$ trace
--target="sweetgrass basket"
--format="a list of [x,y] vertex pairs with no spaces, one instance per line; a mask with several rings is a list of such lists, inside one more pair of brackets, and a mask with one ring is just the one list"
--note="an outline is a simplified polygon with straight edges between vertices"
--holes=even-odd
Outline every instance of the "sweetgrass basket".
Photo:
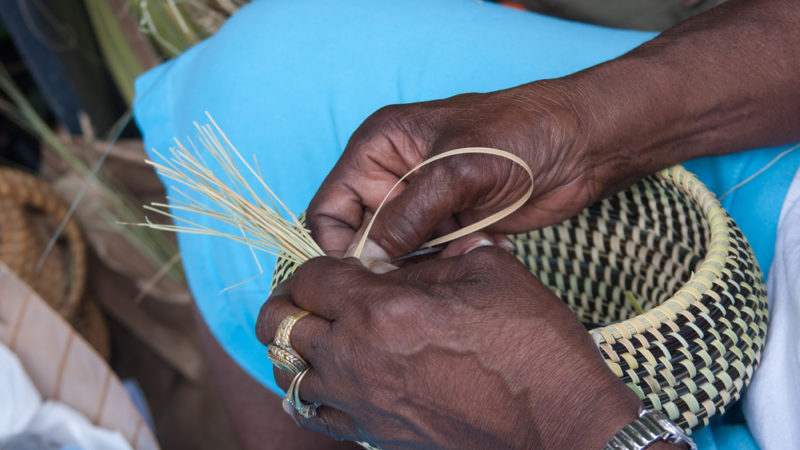
[[[763,277],[752,250],[740,230],[715,197],[695,176],[678,165],[645,178],[629,189],[586,208],[578,216],[552,227],[511,236],[516,246],[516,255],[530,270],[561,298],[587,327],[611,370],[641,397],[646,407],[660,410],[688,432],[708,424],[740,396],[758,364],[767,328],[768,306]],[[297,264],[279,256],[272,284],[282,281],[292,273]]]
[[44,250],[46,240],[36,233],[34,218],[41,215],[53,230],[66,215],[68,209],[59,195],[49,184],[21,171],[7,167],[0,167],[0,252],[0,258],[22,279],[28,283],[64,317],[71,321],[79,315],[81,299],[84,293],[87,269],[85,244],[79,226],[74,219],[68,220],[61,235],[66,244],[67,257],[58,258],[60,248],[56,248],[44,261],[40,270],[36,271],[36,265]]
[[[676,166],[649,177],[625,191],[589,207],[576,217],[553,227],[514,236],[518,257],[573,310],[580,320],[592,327],[590,331],[609,367],[643,399],[646,407],[659,409],[688,431],[707,425],[741,395],[759,362],[768,322],[768,305],[763,276],[750,246],[733,220],[707,188],[683,167]],[[636,314],[635,303],[640,303],[643,313]]]

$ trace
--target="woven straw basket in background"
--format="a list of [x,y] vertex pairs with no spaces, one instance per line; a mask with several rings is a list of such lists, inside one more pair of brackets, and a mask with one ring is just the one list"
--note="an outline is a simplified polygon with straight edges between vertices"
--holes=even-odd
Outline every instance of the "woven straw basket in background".
[[57,243],[48,254],[37,272],[36,267],[48,241],[67,213],[68,207],[55,190],[46,182],[22,171],[6,167],[0,167],[0,259],[19,277],[28,284],[63,317],[77,328],[82,335],[108,360],[111,352],[110,336],[105,318],[95,302],[84,296],[87,274],[86,246],[77,222],[73,217],[67,221]]
[[51,223],[54,229],[67,213],[67,207],[52,187],[43,181],[21,171],[6,167],[0,167],[0,207],[2,211],[0,215],[0,258],[21,278],[27,282],[63,316],[68,320],[72,320],[78,312],[80,301],[84,292],[86,276],[86,258],[85,245],[79,228],[74,219],[69,220],[62,231],[68,247],[68,258],[58,258],[56,254],[46,258],[40,270],[36,272],[35,267],[44,250],[46,240],[37,235],[33,215],[40,214]]
[[[701,427],[720,414],[739,397],[758,364],[767,327],[768,307],[762,274],[748,243],[734,222],[706,187],[682,167],[676,166],[644,179],[627,190],[588,207],[575,218],[544,229],[512,236],[519,259],[563,300],[587,326],[608,366],[642,398],[646,407],[659,409],[688,431]],[[296,266],[289,260],[279,257],[273,280],[277,283],[289,276]],[[639,303],[644,312],[637,315],[634,303]]]

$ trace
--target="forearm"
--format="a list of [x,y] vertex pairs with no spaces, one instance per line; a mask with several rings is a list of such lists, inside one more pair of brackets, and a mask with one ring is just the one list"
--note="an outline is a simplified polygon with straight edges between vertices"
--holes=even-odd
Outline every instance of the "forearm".
[[579,99],[576,105],[582,115],[582,123],[589,140],[585,144],[597,158],[602,173],[613,174],[613,180],[602,180],[611,193],[645,174],[697,157],[724,154],[747,149],[788,143],[800,139],[800,30],[800,13],[791,0],[764,0],[760,1],[733,1],[675,27],[620,58],[565,78],[564,81]]

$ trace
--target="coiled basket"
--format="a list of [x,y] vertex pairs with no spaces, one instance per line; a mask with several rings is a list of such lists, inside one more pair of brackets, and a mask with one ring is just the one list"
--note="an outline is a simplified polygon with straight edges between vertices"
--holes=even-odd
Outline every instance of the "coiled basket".
[[[625,191],[590,206],[574,218],[548,228],[511,236],[516,245],[516,255],[527,267],[559,296],[588,328],[610,369],[642,398],[646,407],[660,410],[688,432],[708,424],[738,398],[757,368],[767,328],[768,306],[763,277],[752,250],[733,220],[712,194],[695,176],[678,165],[646,178]],[[273,283],[280,282],[292,273],[296,264],[279,257]]]

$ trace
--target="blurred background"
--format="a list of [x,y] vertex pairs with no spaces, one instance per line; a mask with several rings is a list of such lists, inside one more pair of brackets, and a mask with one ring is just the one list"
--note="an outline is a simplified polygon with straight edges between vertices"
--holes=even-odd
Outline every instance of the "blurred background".
[[[145,70],[177,55],[214,32],[247,0],[12,0],[0,2],[0,259],[80,332],[123,380],[129,380],[135,398],[138,394],[163,449],[236,448],[235,442],[212,381],[196,334],[190,295],[184,280],[174,236],[147,228],[123,225],[145,221],[141,205],[163,199],[163,190],[150,166],[145,165],[142,141],[130,116],[134,79]],[[78,195],[81,199],[71,216],[81,233],[60,232],[61,222]]]

